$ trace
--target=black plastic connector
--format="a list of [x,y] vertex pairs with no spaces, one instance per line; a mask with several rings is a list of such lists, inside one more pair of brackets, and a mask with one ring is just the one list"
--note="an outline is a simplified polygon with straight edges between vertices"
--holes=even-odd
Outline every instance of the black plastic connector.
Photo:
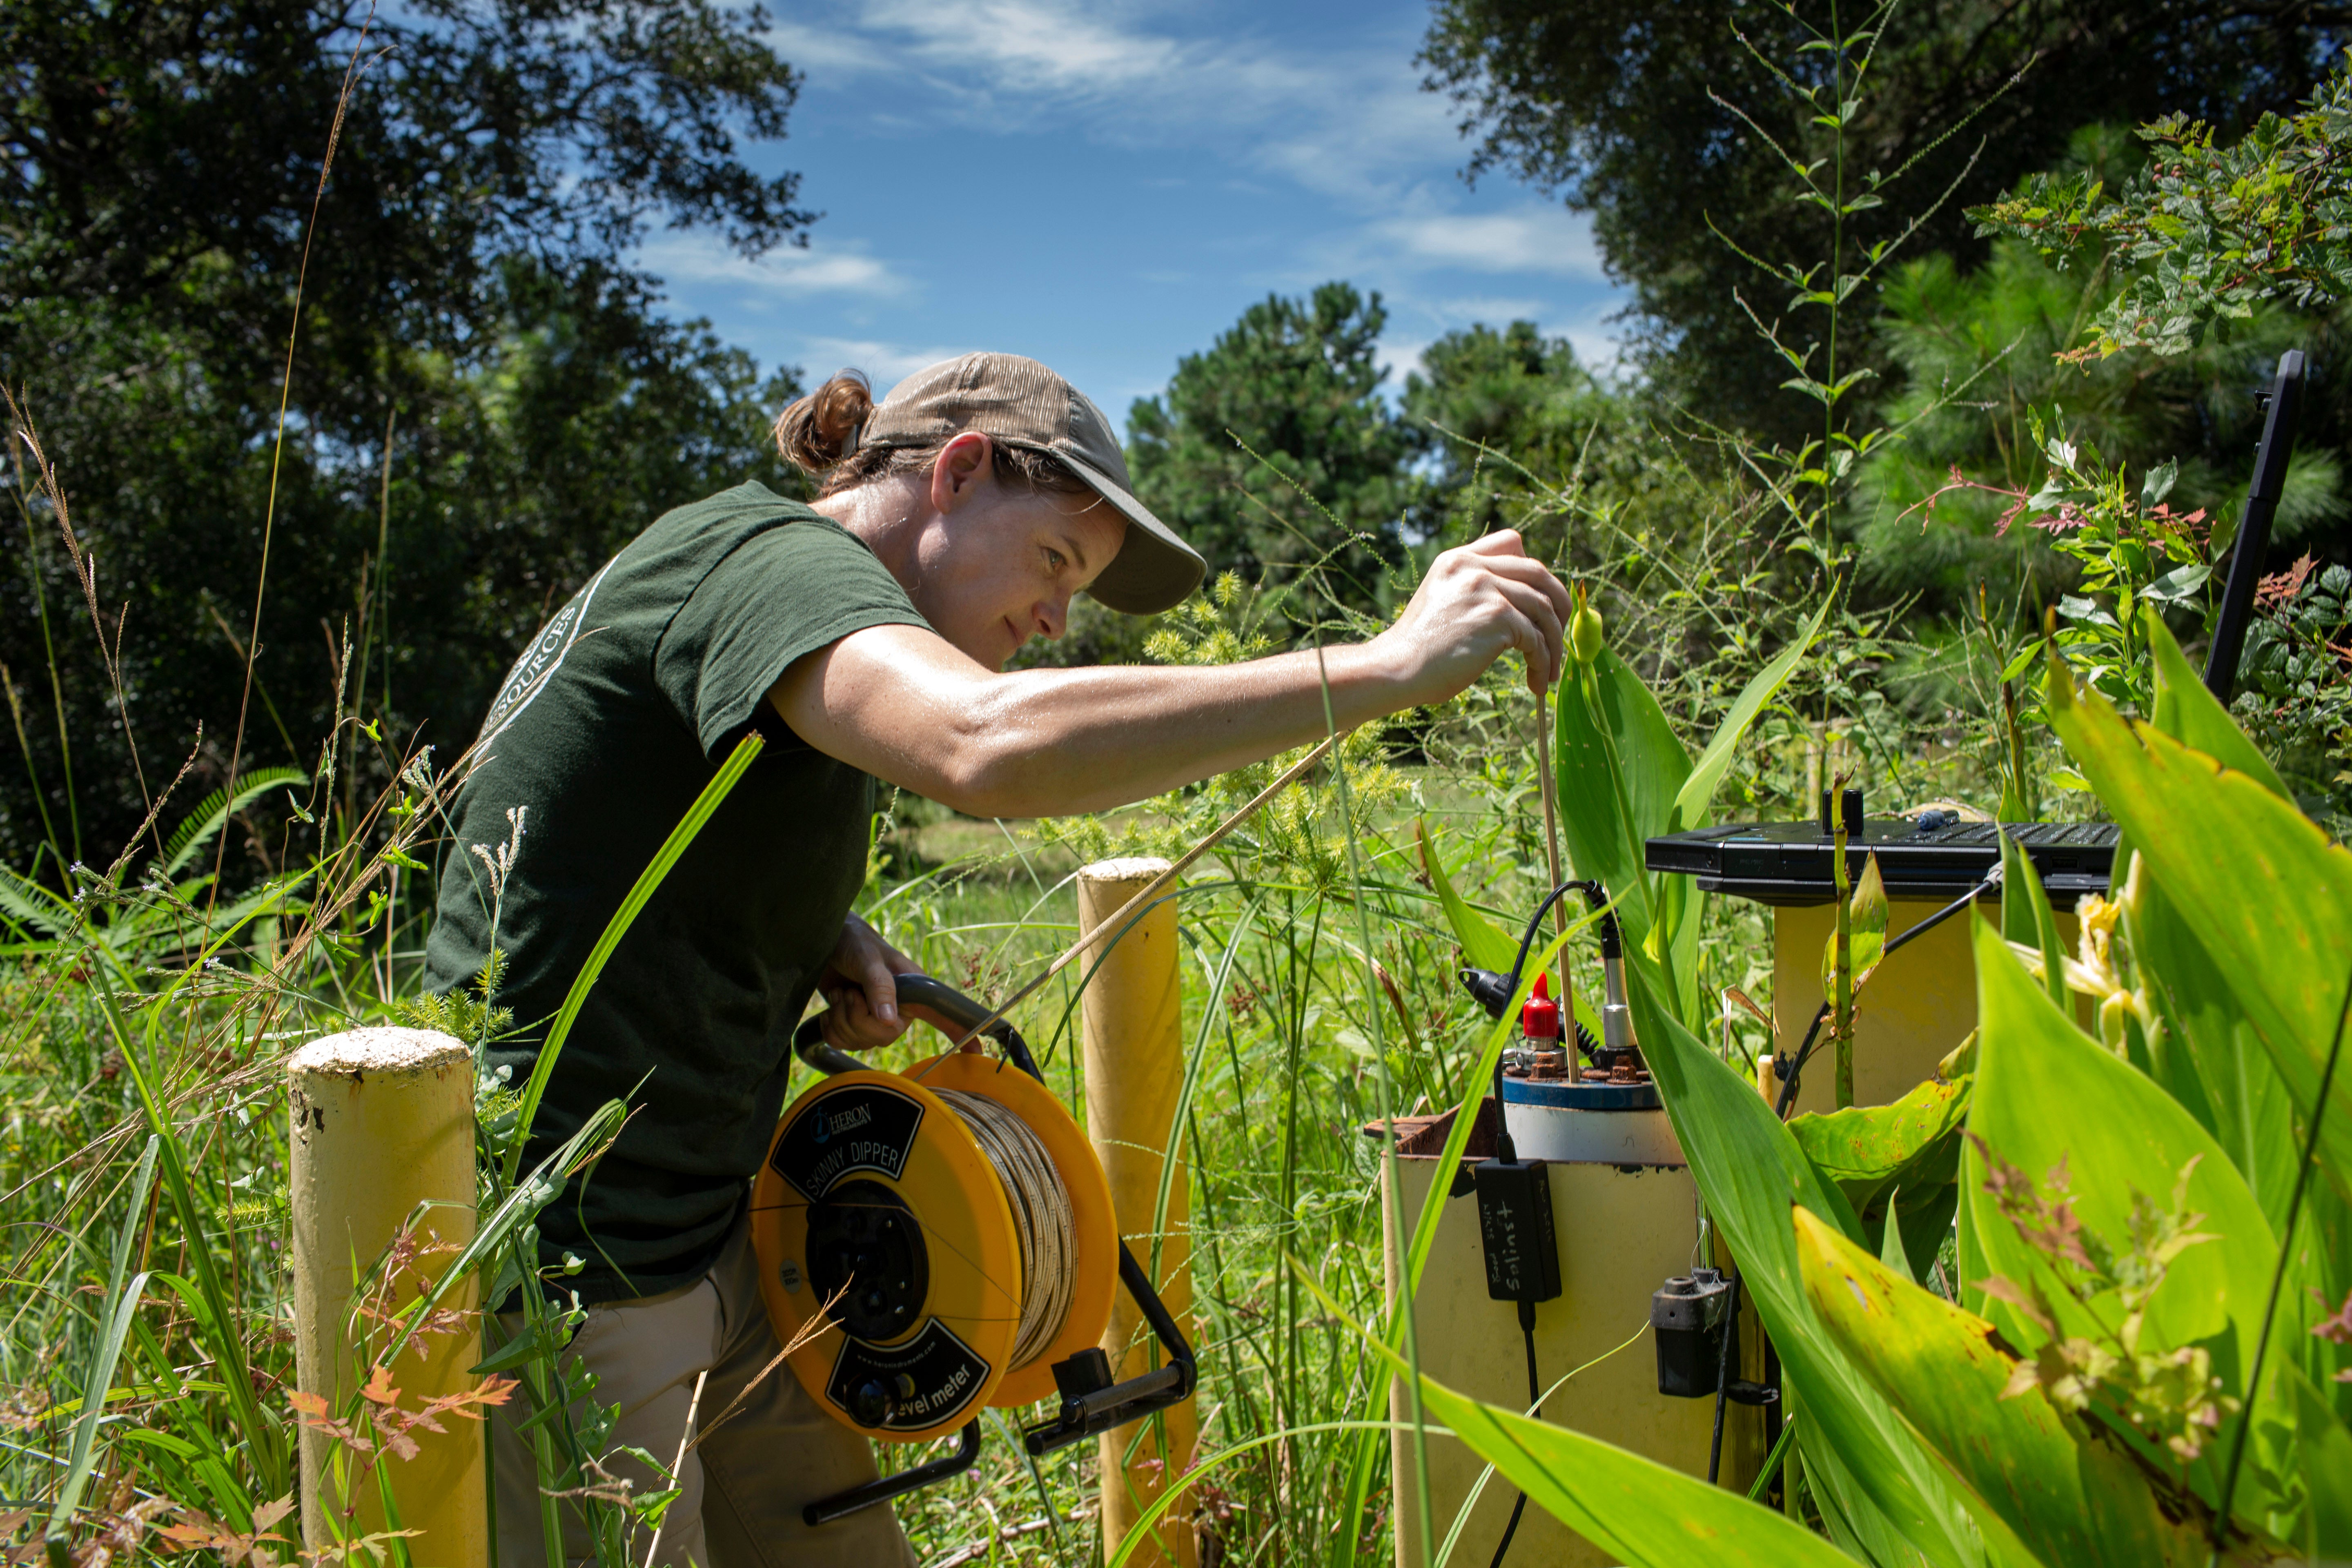
[[1475,968],[1465,968],[1459,972],[1459,978],[1474,1001],[1479,1005],[1490,1019],[1500,1020],[1515,988],[1510,977],[1493,971]]
[[1490,1160],[1479,1163],[1473,1171],[1490,1299],[1532,1304],[1558,1298],[1561,1291],[1559,1265],[1546,1163]]
[[1651,1321],[1655,1347],[1659,1394],[1671,1398],[1708,1398],[1716,1396],[1722,1375],[1725,1334],[1732,1303],[1732,1285],[1714,1268],[1697,1268],[1691,1276],[1670,1279],[1651,1299]]

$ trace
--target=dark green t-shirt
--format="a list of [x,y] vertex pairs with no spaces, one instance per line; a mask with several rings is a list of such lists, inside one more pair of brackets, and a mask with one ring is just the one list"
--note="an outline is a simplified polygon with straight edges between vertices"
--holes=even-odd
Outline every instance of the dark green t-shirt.
[[537,1116],[526,1163],[542,1158],[608,1099],[628,1098],[635,1112],[613,1150],[541,1215],[543,1259],[576,1252],[587,1268],[569,1284],[588,1302],[667,1290],[700,1274],[734,1221],[785,1099],[790,1039],[862,883],[877,781],[800,742],[764,698],[793,659],[868,626],[925,625],[898,581],[855,535],[753,481],[663,516],[616,556],[552,618],[510,672],[484,723],[477,764],[459,790],[428,951],[428,985],[442,992],[471,980],[487,952],[493,914],[490,879],[471,847],[506,844],[510,807],[526,812],[520,850],[497,909],[498,943],[510,957],[499,997],[522,1027],[489,1053],[520,1088],[580,966],[634,882],[739,739],[756,723],[769,743],[642,911],[607,963],[570,1033]]

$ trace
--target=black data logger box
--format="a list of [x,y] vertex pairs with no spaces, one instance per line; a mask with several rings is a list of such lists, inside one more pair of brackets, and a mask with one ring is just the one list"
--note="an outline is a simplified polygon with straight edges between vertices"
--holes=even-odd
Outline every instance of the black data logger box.
[[1547,1167],[1545,1162],[1486,1160],[1473,1167],[1473,1175],[1490,1299],[1531,1303],[1550,1300],[1560,1294],[1560,1276]]

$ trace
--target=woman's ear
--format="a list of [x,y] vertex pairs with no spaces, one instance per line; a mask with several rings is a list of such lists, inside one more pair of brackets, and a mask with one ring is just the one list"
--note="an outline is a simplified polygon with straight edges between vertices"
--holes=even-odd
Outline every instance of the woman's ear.
[[966,431],[950,439],[935,458],[930,476],[929,502],[933,510],[947,516],[969,500],[993,474],[993,438],[982,432]]

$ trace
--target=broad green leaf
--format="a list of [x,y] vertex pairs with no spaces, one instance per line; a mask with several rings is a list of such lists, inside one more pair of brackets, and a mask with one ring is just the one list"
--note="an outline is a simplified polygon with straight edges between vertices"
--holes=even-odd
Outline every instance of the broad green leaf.
[[2042,1562],[2055,1568],[2205,1563],[2210,1547],[2200,1521],[2184,1500],[2161,1498],[2138,1458],[2106,1434],[2053,1408],[2037,1385],[2013,1399],[2001,1397],[2018,1362],[1990,1324],[1902,1278],[1813,1215],[1798,1209],[1794,1224],[1808,1297],[1826,1331],[1982,1510],[1998,1517]]
[[2064,952],[2053,910],[2035,868],[2021,847],[2004,831],[2000,839],[2003,876],[2001,894],[2001,935],[2008,941],[2040,950],[2042,958],[2044,988],[2061,1009],[2071,1006],[2064,979]]
[[2294,1390],[2299,1457],[2306,1498],[2310,1500],[2303,1544],[2312,1561],[2323,1563],[2352,1563],[2352,1434],[2336,1417],[2325,1399],[2305,1378],[2285,1368]]
[[1673,815],[1675,831],[1707,826],[1714,796],[1748,730],[1786,683],[1810,650],[1835,601],[1827,599],[1802,632],[1748,683],[1729,709],[1674,799]]
[[1425,823],[1416,818],[1415,828],[1422,860],[1447,921],[1473,966],[1507,974],[1516,961],[1517,942],[1486,916],[1469,907],[1459,896],[1449,879],[1443,861],[1433,848]]
[[[1883,958],[1890,908],[1878,862],[1874,851],[1867,856],[1863,875],[1855,886],[1849,903],[1849,960],[1854,993],[1858,992]],[[1822,985],[1824,995],[1833,994],[1837,936],[1833,928],[1825,942],[1822,965]]]
[[[2063,668],[2051,670],[2045,700],[2053,726],[2134,846],[2155,884],[2194,926],[2200,941],[2292,1094],[2299,1119],[2309,1119],[2352,969],[2352,856],[2256,777],[2218,763],[2149,727],[2128,724],[2096,693],[2076,691]],[[2352,1198],[2352,1071],[2336,1076],[2323,1126],[2322,1163],[2341,1194]]]
[[2292,1189],[2296,1149],[2292,1100],[2285,1085],[2250,1027],[2226,980],[2198,937],[2194,925],[2147,874],[2126,877],[2118,899],[2132,954],[2160,1023],[2151,1039],[2151,1075],[2212,1133],[2257,1196],[2273,1227],[2283,1224]]
[[1915,1280],[1917,1273],[1911,1264],[1905,1247],[1899,1217],[1901,1193],[1899,1188],[1889,1192],[1887,1198],[1887,1222],[1883,1226],[1879,1255],[1880,1262],[1904,1280]]
[[[2161,1088],[2084,1033],[2032,983],[1986,922],[1975,927],[1980,1042],[1969,1130],[1992,1152],[2040,1184],[2063,1163],[2081,1228],[2121,1252],[2128,1247],[2133,1210],[2142,1200],[2164,1207],[2186,1169],[2188,1206],[2204,1216],[2196,1228],[2214,1238],[2180,1252],[2147,1305],[2140,1348],[2150,1353],[2202,1344],[2226,1390],[2245,1388],[2277,1253],[2275,1237],[2250,1189],[2209,1133]],[[1974,1234],[1990,1270],[2029,1290],[2040,1282],[2065,1333],[2105,1336],[2081,1307],[2066,1298],[2047,1259],[2000,1213],[1988,1191],[1986,1156],[1972,1145],[1963,1154],[1963,1200],[1972,1210]],[[2275,1333],[2299,1336],[2309,1318],[2301,1269],[2290,1269]],[[2191,1467],[2192,1479],[2213,1480],[2215,1458],[2235,1425],[2226,1419],[2216,1440]],[[2046,1337],[2003,1306],[1990,1314],[2027,1347]],[[2112,1297],[2095,1304],[2109,1329],[2121,1321],[2123,1310]],[[2251,1466],[2243,1485],[2251,1501],[2259,1483]]]
[[1714,1568],[1852,1568],[1852,1562],[1827,1541],[1765,1507],[1728,1490],[1582,1434],[1468,1398],[1424,1377],[1421,1381],[1425,1408],[1538,1504],[1616,1561],[1634,1568],[1685,1568],[1701,1561]]
[[1890,1190],[1900,1186],[1914,1205],[1924,1204],[1930,1191],[1957,1182],[1961,1135],[1973,1081],[1965,1077],[1956,1083],[1923,1082],[1893,1104],[1796,1115],[1788,1122],[1788,1131],[1816,1172],[1841,1189],[1858,1214],[1876,1207]]
[[1643,873],[1644,839],[1670,831],[1677,795],[1693,773],[1690,759],[1647,686],[1612,651],[1603,648],[1589,669],[1591,698],[1584,678],[1562,680],[1557,697],[1556,766],[1561,831],[1576,876],[1600,880],[1619,903],[1619,919],[1631,946],[1646,939],[1658,912],[1650,903],[1657,889]]
[[1804,1296],[1789,1212],[1793,1203],[1859,1240],[1863,1226],[1842,1194],[1818,1173],[1756,1089],[1669,1015],[1661,1001],[1662,977],[1645,955],[1629,952],[1624,969],[1638,1036],[1707,1208],[1739,1263],[1746,1288],[1780,1356],[1785,1378],[1810,1427],[1803,1440],[1808,1473],[1833,1493],[1856,1534],[1891,1532],[1940,1568],[2011,1560],[1984,1541],[1939,1468],[1825,1335]]
[[2159,613],[2152,606],[2143,612],[2142,620],[2153,664],[2155,694],[2153,722],[2158,731],[2256,780],[2284,800],[2294,798],[2272,765],[2209,690],[2173,639]]

